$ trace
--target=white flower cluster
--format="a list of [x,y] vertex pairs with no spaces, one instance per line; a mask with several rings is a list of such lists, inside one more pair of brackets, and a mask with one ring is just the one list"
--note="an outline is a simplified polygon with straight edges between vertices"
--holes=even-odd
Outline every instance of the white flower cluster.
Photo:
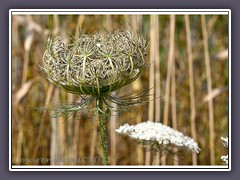
[[225,137],[221,137],[223,144],[225,147],[228,147],[228,137],[223,138]]
[[[221,137],[223,145],[226,147],[228,147],[228,137],[223,138],[225,137]],[[226,164],[228,164],[228,154],[226,155],[221,156],[221,160]]]
[[153,122],[149,121],[146,122],[140,123],[136,125],[133,125],[125,124],[117,129],[116,128],[116,132],[120,134],[127,135],[131,138],[136,139],[142,142],[145,141],[152,143],[150,142],[156,142],[160,145],[166,145],[170,144],[175,145],[179,147],[184,147],[193,152],[198,153],[199,153],[200,149],[195,141],[191,138],[187,136],[183,135],[184,134],[160,123]]
[[228,155],[223,155],[222,157],[221,155],[221,160],[226,164],[228,164]]

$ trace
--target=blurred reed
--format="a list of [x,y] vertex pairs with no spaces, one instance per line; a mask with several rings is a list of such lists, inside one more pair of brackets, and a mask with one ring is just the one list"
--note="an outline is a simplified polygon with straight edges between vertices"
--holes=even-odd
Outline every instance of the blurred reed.
[[[211,70],[210,59],[208,41],[208,35],[206,21],[205,15],[201,15],[202,31],[203,36],[204,54],[206,70],[207,82],[208,95],[212,93],[212,81]],[[209,114],[209,124],[210,136],[209,141],[210,147],[210,162],[212,165],[215,164],[215,144],[214,121],[214,117],[213,100],[211,99],[210,98],[208,102]]]
[[[191,120],[191,136],[197,143],[196,126],[195,120],[196,116],[195,100],[194,81],[193,67],[192,50],[191,33],[190,27],[189,16],[190,15],[185,15],[185,24],[186,32],[187,50],[188,63],[189,71],[189,86],[190,100],[191,116],[190,114]],[[197,156],[196,154],[192,154],[192,159],[193,165],[197,165]]]
[[[175,15],[170,15],[170,29],[169,27],[170,32],[169,37],[169,43],[168,60],[167,73],[166,82],[166,86],[164,100],[164,116],[163,123],[164,125],[168,125],[169,119],[169,107],[170,91],[170,87],[171,77],[173,69],[174,54],[175,38]],[[167,157],[166,152],[163,152],[162,155],[162,159],[161,161],[163,165],[166,165],[166,159]]]

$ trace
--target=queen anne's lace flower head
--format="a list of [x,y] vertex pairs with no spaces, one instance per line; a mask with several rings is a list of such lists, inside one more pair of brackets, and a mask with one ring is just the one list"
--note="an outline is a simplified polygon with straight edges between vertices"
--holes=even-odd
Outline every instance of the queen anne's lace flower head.
[[140,123],[136,125],[123,124],[125,125],[119,127],[116,131],[120,134],[127,135],[131,138],[132,138],[144,143],[148,142],[149,144],[157,142],[159,145],[163,145],[165,146],[170,145],[174,145],[180,147],[184,147],[193,152],[198,153],[199,153],[200,149],[195,141],[191,138],[182,134],[182,133],[160,123],[148,121],[146,122]]
[[146,65],[145,58],[147,49],[147,45],[145,39],[138,35],[135,35],[131,32],[126,30],[122,31],[114,31],[116,32],[103,34],[97,33],[89,35],[87,34],[81,34],[78,39],[73,39],[72,45],[64,43],[60,37],[52,38],[49,39],[47,49],[44,54],[43,59],[43,68],[47,75],[49,80],[53,82],[57,85],[72,93],[92,95],[97,95],[95,96],[103,95],[112,91],[120,88],[134,81],[139,75],[142,69]]

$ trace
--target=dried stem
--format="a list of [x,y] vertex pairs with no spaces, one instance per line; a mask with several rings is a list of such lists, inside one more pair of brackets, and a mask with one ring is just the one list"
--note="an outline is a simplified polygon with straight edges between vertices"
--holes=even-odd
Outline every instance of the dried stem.
[[[156,37],[155,38],[156,32],[156,18],[158,18],[158,15],[151,15],[150,20],[150,25],[151,29],[150,34],[150,40],[151,44],[150,47],[150,57],[151,61],[156,61],[155,56],[155,48],[153,44]],[[149,72],[149,87],[151,88],[149,92],[150,94],[154,94],[154,90],[155,72],[155,63],[153,63],[150,65]],[[154,100],[149,102],[148,111],[148,118],[150,121],[154,121]],[[147,151],[146,153],[145,160],[145,165],[150,165],[151,155],[151,151]]]
[[79,135],[80,124],[81,116],[79,112],[78,111],[79,115],[79,119],[75,120],[74,123],[74,131],[72,141],[73,142],[72,145],[72,159],[77,159],[78,155],[78,151]]
[[36,142],[33,153],[33,157],[36,157],[38,153],[38,150],[40,142],[44,132],[45,126],[44,127],[46,119],[48,112],[47,110],[46,110],[51,99],[53,94],[54,94],[55,88],[56,87],[52,84],[50,84],[50,86],[48,88],[46,99],[43,112],[41,116],[41,123],[39,129],[38,135],[36,141]]
[[[169,46],[168,62],[167,73],[166,86],[164,102],[164,117],[163,124],[166,125],[168,124],[169,105],[170,85],[170,81],[171,79],[173,59],[174,54],[174,50],[175,32],[175,15],[171,15],[170,18],[170,29]],[[166,163],[166,156],[163,156],[162,159],[162,164],[165,165]]]
[[[64,154],[65,150],[65,123],[62,123],[64,119],[62,118],[64,117],[51,117],[51,150],[50,154],[52,159],[51,161],[51,165],[61,165],[65,164]],[[60,95],[61,97],[60,90],[58,89],[56,89],[54,95],[56,99],[56,102],[59,103],[60,101]],[[54,109],[51,113],[55,113]]]
[[[205,62],[207,78],[207,84],[208,94],[212,94],[212,86],[211,69],[209,54],[208,39],[207,27],[206,22],[205,15],[201,15],[202,29],[203,38],[204,50]],[[214,136],[214,123],[213,106],[213,101],[211,98],[208,102],[209,114],[209,119],[210,137],[210,154],[211,164],[215,164],[215,153]]]
[[[172,124],[174,129],[177,130],[177,119],[176,102],[176,79],[175,75],[176,77],[175,62],[175,58],[173,58],[172,71],[171,92],[171,101],[172,117]],[[174,148],[174,165],[178,165],[178,161],[177,148]]]
[[[96,148],[97,136],[97,130],[98,126],[95,122],[94,120],[93,125],[92,133],[91,142],[90,157],[92,159],[94,159],[96,149],[95,146]],[[92,165],[94,162],[93,160]]]
[[[196,141],[196,124],[195,120],[196,114],[195,103],[194,86],[194,82],[193,65],[192,48],[191,35],[189,17],[189,15],[185,15],[186,36],[187,42],[187,54],[188,58],[189,76],[189,84],[190,96],[191,114],[191,134],[192,138]],[[192,155],[192,159],[193,165],[197,165],[197,156],[194,152]]]

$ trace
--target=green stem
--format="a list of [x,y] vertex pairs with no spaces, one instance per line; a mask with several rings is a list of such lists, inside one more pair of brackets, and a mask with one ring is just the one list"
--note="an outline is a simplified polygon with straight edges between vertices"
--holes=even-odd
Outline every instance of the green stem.
[[99,124],[100,132],[101,144],[103,160],[103,165],[108,165],[108,156],[107,145],[106,136],[107,132],[106,125],[106,120],[107,116],[103,108],[103,100],[100,96],[98,99],[97,97],[97,103],[99,118]]

